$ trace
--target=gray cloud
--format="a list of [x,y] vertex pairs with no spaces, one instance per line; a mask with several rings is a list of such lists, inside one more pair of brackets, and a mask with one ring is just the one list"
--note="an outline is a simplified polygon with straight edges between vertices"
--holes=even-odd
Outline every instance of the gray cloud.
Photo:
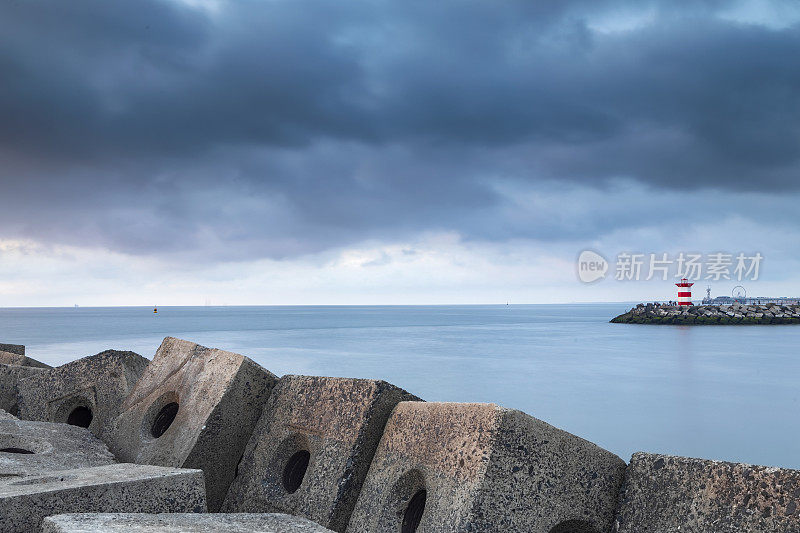
[[[603,209],[585,226],[542,219],[498,190],[498,184],[516,184],[522,190],[560,183],[586,186],[603,203],[620,177],[654,190],[683,188],[713,197],[714,191],[797,191],[800,164],[800,33],[797,25],[778,28],[720,18],[721,2],[552,2],[408,1],[361,0],[342,4],[318,0],[226,3],[215,13],[164,0],[145,0],[132,4],[94,0],[72,3],[29,1],[0,4],[0,195],[11,200],[0,213],[0,236],[103,246],[135,254],[200,251],[215,258],[289,257],[367,239],[393,239],[424,231],[456,231],[468,238],[498,240],[513,238],[591,238],[637,222],[620,204],[613,216]],[[619,21],[646,12],[645,20],[622,31],[602,31],[600,21]]]

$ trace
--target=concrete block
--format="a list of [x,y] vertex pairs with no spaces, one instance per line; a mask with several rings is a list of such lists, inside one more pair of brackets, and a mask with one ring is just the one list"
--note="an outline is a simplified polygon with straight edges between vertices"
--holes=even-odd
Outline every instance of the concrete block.
[[0,408],[8,412],[13,415],[18,416],[19,412],[18,394],[20,380],[29,377],[40,374],[47,371],[46,369],[33,367],[14,365],[0,364]]
[[36,367],[41,368],[51,368],[49,365],[23,355],[11,352],[8,352],[0,350],[0,364],[5,364]]
[[23,345],[10,344],[4,343],[0,343],[0,351],[7,352],[24,356],[25,354],[25,346]]
[[615,455],[593,444],[523,413],[489,404],[467,404],[403,402],[396,407],[386,426],[347,530],[352,533],[438,532],[603,533],[610,531],[619,489],[624,475],[625,463]]
[[108,350],[92,356],[85,357],[39,374],[28,377],[21,383],[19,395],[19,417],[23,419],[65,423],[89,428],[94,434],[102,438],[109,425],[119,413],[121,405],[149,363],[147,359],[133,352]]
[[18,476],[36,475],[51,471],[112,464],[117,462],[104,443],[91,434],[87,429],[69,425],[43,422],[22,421],[13,419],[0,419],[0,482],[7,481]]
[[230,512],[281,512],[305,517],[336,531],[344,531],[386,422],[397,403],[418,398],[384,381],[306,376],[284,376],[277,384],[252,435],[238,468],[238,474],[228,493],[223,510]]
[[48,517],[44,520],[42,533],[188,533],[216,533],[222,531],[241,533],[333,533],[329,530],[304,518],[281,514],[202,514],[182,513],[172,514],[93,513],[89,514],[65,514]]
[[800,533],[800,471],[743,464],[636,452],[629,463],[620,499],[620,505],[614,531],[622,533]]
[[175,469],[148,465],[116,464],[111,465],[51,472],[43,476],[29,477],[0,484],[0,531],[7,533],[40,531],[43,519],[47,516],[66,513],[97,512],[140,512],[144,513],[201,512],[206,510],[202,471]]
[[247,357],[226,351],[208,348],[186,341],[169,337],[163,341],[154,358],[122,406],[122,410],[106,439],[113,453],[122,461],[156,465],[202,469],[205,475],[209,507],[213,512],[219,509],[234,475],[234,471],[277,378]]

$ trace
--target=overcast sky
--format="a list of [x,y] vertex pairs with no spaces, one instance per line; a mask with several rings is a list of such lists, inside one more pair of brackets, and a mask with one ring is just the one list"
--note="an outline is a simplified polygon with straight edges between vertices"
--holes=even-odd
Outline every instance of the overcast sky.
[[[0,3],[0,306],[97,305],[492,303],[633,300],[673,297],[672,281],[579,283],[574,262],[582,249],[596,250],[613,262],[618,252],[762,253],[761,278],[746,285],[751,294],[800,294],[800,1],[402,0],[139,0],[135,2],[18,0]],[[714,294],[727,294],[737,282],[711,282]]]

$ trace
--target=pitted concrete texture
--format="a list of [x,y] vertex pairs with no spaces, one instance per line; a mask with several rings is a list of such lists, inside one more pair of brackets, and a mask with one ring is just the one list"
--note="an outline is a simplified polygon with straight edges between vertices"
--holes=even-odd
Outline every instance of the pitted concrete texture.
[[213,512],[219,509],[234,475],[235,469],[277,378],[247,357],[218,349],[211,349],[183,340],[167,337],[139,381],[123,404],[122,409],[106,439],[118,459],[129,462],[202,469],[205,475],[209,507]]
[[18,418],[2,409],[0,409],[0,420],[18,420],[16,419]]
[[0,350],[0,364],[4,364],[26,366],[42,368],[51,368],[49,365],[23,355],[16,353],[4,351]]
[[614,531],[622,533],[800,533],[800,471],[744,464],[644,453],[635,453],[629,465],[620,498],[620,505]]
[[330,530],[304,518],[281,514],[192,514],[188,513],[176,514],[137,514],[129,513],[109,514],[90,513],[92,514],[67,514],[48,517],[44,520],[42,533],[213,533],[219,532],[238,533],[332,533]]
[[403,402],[396,407],[386,426],[347,530],[351,533],[437,532],[602,533],[610,531],[618,493],[625,471],[625,462],[608,451],[523,413],[489,404],[470,404]]
[[87,429],[63,424],[6,419],[0,421],[0,483],[11,481],[20,476],[37,475],[50,471],[112,464],[116,462],[106,445],[90,433]]
[[133,352],[108,350],[98,354],[80,359],[25,379],[20,383],[19,398],[19,417],[23,419],[67,423],[87,428],[102,439],[109,425],[119,413],[121,405],[149,363],[147,359]]
[[[344,531],[386,422],[393,408],[401,401],[418,400],[414,395],[383,381],[290,375],[281,378],[268,401],[239,464],[237,476],[228,492],[223,510],[230,512],[282,512],[305,517],[336,531]],[[288,478],[292,469],[294,478]]]
[[25,354],[25,346],[23,345],[0,343],[0,351],[4,352],[8,352],[24,356]]
[[182,513],[187,512],[205,512],[206,506],[202,472],[198,470],[190,470],[159,467],[148,465],[116,464],[111,465],[51,472],[43,476],[25,478],[0,484],[0,531],[5,533],[38,531],[45,516],[67,513],[100,512]]
[[0,408],[16,416],[19,414],[19,400],[18,396],[20,380],[29,377],[37,375],[47,371],[47,369],[25,366],[2,364],[0,362]]

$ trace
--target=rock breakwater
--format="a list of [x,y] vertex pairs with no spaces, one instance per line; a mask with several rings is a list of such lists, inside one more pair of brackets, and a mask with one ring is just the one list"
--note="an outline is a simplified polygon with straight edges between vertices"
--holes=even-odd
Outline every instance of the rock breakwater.
[[615,323],[644,324],[712,325],[753,325],[776,324],[800,324],[800,305],[758,304],[758,305],[734,303],[729,305],[712,305],[674,306],[651,303],[638,305],[627,312],[613,318],[610,322]]

